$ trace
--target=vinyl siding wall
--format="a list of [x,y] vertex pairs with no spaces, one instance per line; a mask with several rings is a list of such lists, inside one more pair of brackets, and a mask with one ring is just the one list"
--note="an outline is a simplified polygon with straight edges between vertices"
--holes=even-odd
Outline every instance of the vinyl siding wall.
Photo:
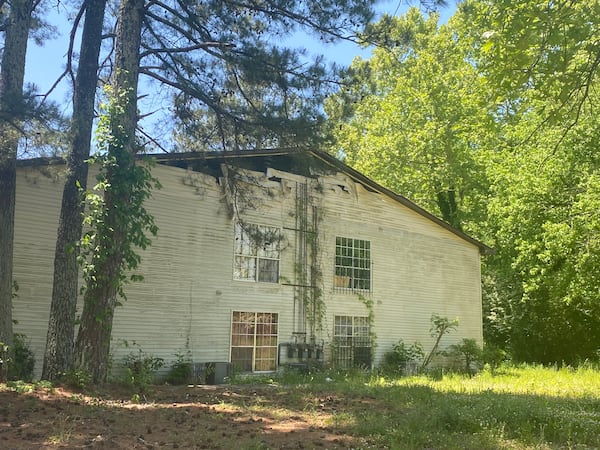
[[[194,362],[229,361],[232,310],[279,313],[279,343],[291,342],[294,330],[294,287],[286,284],[295,284],[296,232],[296,185],[305,181],[302,177],[275,171],[266,174],[247,172],[249,183],[244,185],[258,200],[250,205],[239,200],[236,211],[244,221],[281,228],[284,236],[280,265],[281,283],[258,283],[234,280],[234,219],[231,213],[232,198],[224,193],[224,180],[182,169],[157,165],[152,171],[163,186],[147,204],[159,228],[158,236],[144,253],[140,271],[146,280],[126,286],[128,300],[115,312],[112,351],[116,366],[131,349],[123,344],[136,342],[143,350],[169,362],[175,360],[175,353],[189,350]],[[373,300],[376,347],[375,364],[400,337],[406,342],[420,341],[427,350],[434,341],[429,334],[431,314],[460,319],[459,329],[443,340],[446,346],[466,337],[482,341],[480,258],[476,247],[388,197],[367,190],[340,174],[321,178],[309,194],[310,202],[320,213],[318,224],[323,295],[326,308],[321,339],[327,344],[331,342],[335,315],[367,316],[368,311],[356,294],[341,292],[333,287],[336,236],[368,240],[371,244],[372,272],[372,292],[366,296]],[[53,256],[62,189],[61,166],[39,168],[19,167],[18,178],[15,233],[15,278],[21,287],[14,306],[16,330],[27,334],[37,358],[37,374],[41,371],[52,286]],[[267,188],[252,187],[258,181]],[[280,181],[269,181],[274,174]]]
[[44,354],[50,303],[52,293],[54,253],[63,185],[62,176],[64,166],[59,167],[27,168],[19,168],[17,174],[13,271],[13,278],[19,287],[17,297],[13,299],[13,319],[17,321],[13,331],[26,334],[36,358],[36,373],[40,374]]

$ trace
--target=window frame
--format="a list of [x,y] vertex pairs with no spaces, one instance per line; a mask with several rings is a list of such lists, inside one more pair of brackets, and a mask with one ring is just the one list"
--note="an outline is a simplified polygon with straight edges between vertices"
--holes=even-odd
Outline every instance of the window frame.
[[[280,280],[281,256],[281,240],[282,232],[281,228],[270,226],[251,223],[243,223],[237,220],[234,225],[234,247],[233,270],[233,280],[240,281],[279,284]],[[266,242],[261,245],[251,238],[251,233],[254,231],[265,234],[272,233],[274,238],[271,242]]]
[[372,265],[371,244],[370,240],[346,237],[340,236],[336,236],[335,247],[334,272],[333,286],[335,290],[355,292],[356,291],[370,293],[373,287],[372,276]]
[[[246,361],[239,370],[243,372],[260,373],[270,373],[276,371],[278,362],[279,326],[279,313],[252,311],[238,311],[234,310],[231,315],[230,342],[230,355],[229,360],[233,367],[239,361]],[[243,355],[242,349],[246,349],[246,353],[250,354],[250,358],[242,359],[234,356],[235,353]],[[246,366],[249,361],[250,367]]]
[[[334,344],[333,349],[333,362],[336,367],[348,369],[372,364],[372,351],[371,324],[368,316],[334,315],[334,321],[333,340]],[[364,361],[365,353],[365,349],[368,349],[367,361]]]

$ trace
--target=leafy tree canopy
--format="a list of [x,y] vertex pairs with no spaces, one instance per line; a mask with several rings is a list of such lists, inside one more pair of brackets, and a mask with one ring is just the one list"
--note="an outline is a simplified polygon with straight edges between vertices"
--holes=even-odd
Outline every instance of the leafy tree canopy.
[[484,105],[485,84],[473,66],[466,58],[466,51],[457,40],[450,25],[439,26],[437,14],[426,16],[414,8],[401,17],[394,18],[387,16],[366,30],[365,40],[378,42],[378,46],[370,60],[355,60],[348,73],[349,88],[328,100],[326,109],[336,127],[332,130],[336,140],[333,151],[345,158],[347,162],[394,190],[410,197],[459,229],[464,227],[482,211],[486,188],[483,166],[485,151],[492,137],[485,132],[492,124]]
[[486,74],[501,96],[511,98],[520,98],[533,95],[537,100],[545,123],[552,125],[561,124],[566,132],[580,119],[584,108],[591,105],[591,91],[597,82],[600,59],[600,3],[596,0],[582,2],[569,0],[550,1],[512,0],[469,0],[461,3],[461,9],[475,26],[471,27],[470,32],[478,47],[478,62],[482,73]]
[[599,229],[595,217],[598,173],[597,140],[598,127],[593,107],[597,100],[598,30],[598,2],[553,2],[485,0],[464,2],[459,11],[471,26],[464,28],[463,39],[470,44],[473,64],[490,85],[489,103],[499,130],[497,152],[491,153],[486,165],[491,188],[488,206],[487,236],[494,236],[498,254],[487,262],[487,272],[495,281],[485,284],[486,332],[488,340],[509,345],[514,357],[521,360],[572,363],[588,358],[597,358],[600,336],[597,332],[599,315],[597,262]]

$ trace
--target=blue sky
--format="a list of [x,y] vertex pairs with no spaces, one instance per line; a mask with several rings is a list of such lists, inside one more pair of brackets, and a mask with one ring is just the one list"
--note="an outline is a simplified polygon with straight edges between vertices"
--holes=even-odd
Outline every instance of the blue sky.
[[[52,24],[58,27],[59,35],[54,39],[46,41],[45,45],[41,47],[31,43],[28,49],[26,75],[26,80],[39,86],[41,92],[46,92],[64,69],[66,62],[66,53],[70,29],[66,17],[66,9],[59,3],[57,7],[51,8],[45,18]],[[332,61],[346,65],[350,64],[354,56],[368,57],[370,51],[362,49],[351,43],[345,42],[334,45],[323,45],[307,36],[303,43],[311,54],[323,54]],[[405,0],[381,1],[377,8],[378,15],[385,13],[392,14],[400,14],[407,9]],[[64,98],[66,87],[62,87],[56,95],[51,96],[55,100],[61,102]],[[455,8],[449,8],[446,13],[450,12]]]
[[[58,28],[58,35],[53,39],[46,41],[42,48],[30,42],[27,55],[27,63],[25,77],[27,82],[36,84],[40,93],[46,93],[63,71],[66,65],[66,56],[70,26],[67,19],[67,12],[62,4],[58,2],[58,5],[50,9],[45,16],[46,20]],[[331,61],[343,65],[349,65],[357,55],[367,59],[371,50],[361,48],[350,42],[323,45],[317,39],[313,39],[309,36],[303,36],[301,46],[306,46],[309,56],[322,54]],[[60,84],[51,95],[50,99],[62,105],[65,113],[71,109],[71,100],[69,96],[70,82],[64,78]],[[401,15],[408,7],[405,0],[384,0],[379,3],[376,9],[379,17],[385,13],[392,15]],[[442,21],[446,21],[455,9],[454,0],[449,0],[450,6],[442,11]],[[159,109],[163,106],[158,99],[156,104],[145,105],[144,109],[153,110]],[[78,51],[78,43],[74,51]]]

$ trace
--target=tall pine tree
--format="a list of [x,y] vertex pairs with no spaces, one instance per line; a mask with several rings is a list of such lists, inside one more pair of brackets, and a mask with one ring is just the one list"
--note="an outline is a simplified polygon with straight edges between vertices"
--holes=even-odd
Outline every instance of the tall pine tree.
[[16,183],[16,163],[19,141],[22,136],[20,124],[24,115],[25,107],[23,92],[26,50],[33,10],[38,2],[34,0],[15,0],[10,3],[10,11],[5,34],[4,45],[0,67],[0,342],[7,346],[12,354],[13,330],[12,307],[13,285],[13,250]]
[[80,53],[73,95],[73,110],[70,137],[70,148],[67,158],[66,180],[63,192],[55,254],[52,299],[48,327],[46,348],[42,375],[43,379],[53,380],[70,369],[73,352],[76,306],[78,294],[79,265],[77,261],[78,251],[78,242],[81,237],[83,208],[82,193],[87,187],[88,167],[93,122],[95,117],[94,108],[98,81],[99,57],[106,4],[106,0],[85,0],[82,6],[85,16],[80,48]]

